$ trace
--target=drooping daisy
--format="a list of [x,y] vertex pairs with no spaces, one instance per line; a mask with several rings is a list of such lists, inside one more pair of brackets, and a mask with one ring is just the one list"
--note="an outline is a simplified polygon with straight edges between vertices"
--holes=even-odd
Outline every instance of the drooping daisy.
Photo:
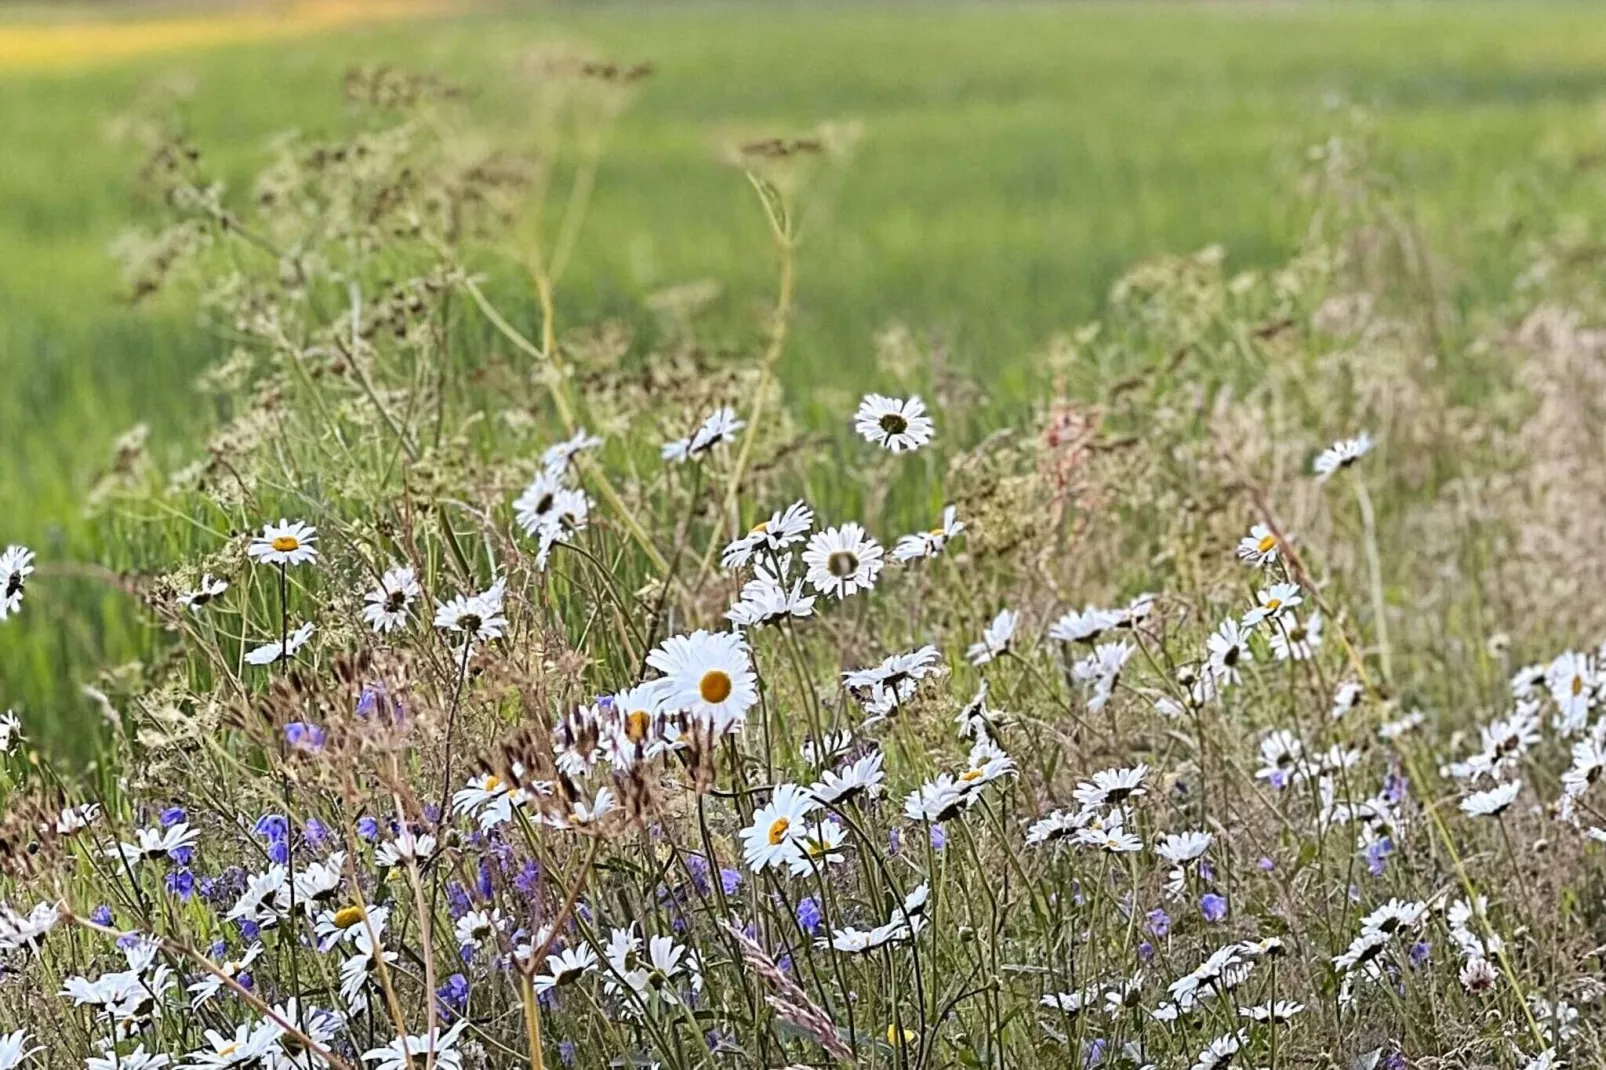
[[1034,822],[1029,826],[1025,839],[1026,846],[1038,846],[1072,836],[1087,824],[1093,815],[1091,811],[1084,810],[1077,812],[1055,810],[1045,817]]
[[1251,526],[1249,534],[1240,540],[1236,553],[1237,557],[1249,565],[1257,567],[1266,567],[1276,560],[1279,550],[1279,540],[1269,527],[1261,522]]
[[566,544],[577,534],[585,530],[589,521],[591,500],[582,490],[565,488],[557,492],[551,514],[537,531],[538,547],[536,558],[537,569],[544,571],[547,567],[552,549],[559,544]]
[[1294,614],[1288,614],[1271,633],[1270,645],[1274,655],[1280,661],[1303,661],[1311,659],[1322,643],[1323,618],[1319,611],[1311,613],[1309,617],[1302,621]]
[[198,614],[213,601],[227,591],[229,584],[224,580],[213,577],[210,573],[205,573],[195,588],[178,596],[178,602],[192,612]]
[[883,565],[884,549],[854,521],[838,527],[825,529],[811,536],[803,554],[807,582],[821,593],[843,598],[874,587]]
[[1293,1001],[1279,1000],[1274,1003],[1267,1003],[1249,1007],[1240,1008],[1240,1015],[1256,1022],[1281,1024],[1291,1020],[1305,1009],[1304,1005]]
[[410,828],[403,826],[393,839],[380,845],[375,853],[375,863],[384,868],[395,868],[408,860],[422,865],[434,855],[437,845],[436,837],[430,834],[416,835]]
[[291,660],[313,635],[315,628],[311,622],[305,622],[289,633],[283,641],[274,641],[254,648],[245,654],[245,660],[251,664],[261,666],[272,664],[281,660]]
[[572,983],[588,972],[595,970],[600,962],[598,956],[589,945],[581,944],[566,949],[558,954],[548,956],[546,973],[535,975],[534,986],[538,994]]
[[1182,865],[1196,860],[1203,856],[1213,842],[1213,834],[1205,831],[1190,831],[1179,834],[1166,834],[1155,847],[1156,854],[1175,865]]
[[802,580],[791,580],[792,556],[789,552],[772,567],[766,563],[756,565],[754,578],[744,585],[740,598],[724,616],[737,628],[775,625],[788,620],[798,620],[813,616],[817,596],[804,594]]
[[1237,684],[1241,681],[1240,670],[1242,665],[1252,660],[1247,634],[1236,619],[1226,618],[1208,639],[1209,665],[1212,674],[1219,683]]
[[692,435],[686,438],[665,443],[661,449],[661,455],[664,460],[674,463],[681,463],[701,457],[734,438],[737,432],[746,426],[745,422],[737,417],[734,409],[727,405],[714,410],[702,423]]
[[916,449],[928,443],[934,435],[934,424],[926,414],[925,404],[917,396],[902,400],[876,394],[869,394],[864,397],[855,415],[855,428],[862,437],[895,453]]
[[1364,456],[1371,450],[1373,443],[1368,433],[1362,432],[1353,438],[1336,441],[1319,455],[1313,463],[1313,469],[1320,480],[1325,480],[1340,470],[1349,467]]
[[147,1053],[142,1042],[131,1052],[119,1054],[113,1049],[103,1049],[108,1053],[98,1056],[90,1056],[86,1058],[86,1070],[165,1070],[172,1063],[169,1055],[161,1053]]
[[423,593],[412,568],[403,566],[389,568],[383,575],[378,586],[365,594],[362,615],[375,633],[384,634],[405,626],[409,607]]
[[317,533],[315,528],[301,521],[291,522],[283,518],[276,524],[265,524],[261,534],[253,539],[247,550],[249,556],[260,563],[284,566],[297,565],[315,560],[318,555],[315,545]]
[[1243,626],[1247,629],[1256,627],[1265,621],[1275,621],[1303,602],[1298,584],[1281,582],[1261,590],[1257,597],[1257,605],[1246,613],[1242,620]]
[[1088,709],[1094,713],[1102,710],[1112,695],[1124,667],[1136,651],[1136,646],[1128,642],[1099,643],[1092,653],[1077,661],[1072,667],[1072,675],[1076,680],[1092,685],[1092,692],[1088,700]]
[[990,662],[1003,654],[1009,649],[1018,625],[1018,613],[1009,609],[1003,609],[984,630],[981,640],[970,645],[967,650],[967,656],[974,665],[982,665]]
[[486,590],[470,596],[458,595],[438,605],[434,618],[434,624],[437,629],[450,633],[464,643],[484,642],[501,638],[508,625],[503,609],[505,582],[499,578]]
[[964,532],[965,524],[957,519],[957,508],[949,504],[944,509],[939,525],[931,530],[903,536],[898,539],[891,555],[901,564],[924,558],[934,557],[943,552],[949,542]]
[[53,930],[60,920],[60,909],[55,905],[43,902],[38,904],[26,915],[19,914],[3,903],[0,903],[0,950],[9,951],[23,949],[37,953],[44,938]]
[[647,663],[664,675],[657,685],[661,703],[665,710],[683,710],[711,726],[716,736],[739,730],[758,697],[756,682],[747,645],[738,634],[732,632],[712,633],[700,630],[689,636],[670,636],[648,655]]
[[1242,1030],[1215,1038],[1201,1051],[1191,1070],[1219,1070],[1229,1064],[1247,1041],[1247,1036]]
[[929,824],[939,824],[950,820],[972,805],[980,795],[968,784],[957,781],[952,775],[943,773],[934,780],[923,784],[905,798],[903,813],[908,819]]
[[754,812],[752,823],[740,833],[744,844],[744,860],[755,873],[789,864],[792,855],[798,850],[796,840],[805,833],[807,816],[818,804],[808,791],[795,784],[786,783],[776,787],[768,804]]
[[770,518],[756,525],[745,535],[729,543],[724,549],[721,559],[722,567],[728,569],[744,567],[760,552],[778,553],[800,541],[812,528],[815,517],[812,510],[804,501],[800,500],[772,514]]
[[1107,631],[1120,624],[1120,614],[1113,610],[1101,609],[1089,604],[1080,612],[1073,610],[1067,611],[1052,624],[1047,632],[1050,639],[1066,643],[1082,643],[1092,646]]
[[173,856],[178,852],[193,846],[200,836],[200,831],[181,821],[165,829],[153,827],[136,829],[135,842],[122,842],[106,849],[108,857],[121,858],[131,866],[143,860],[160,856]]
[[825,770],[809,790],[811,795],[824,804],[835,806],[843,805],[862,794],[874,798],[881,794],[885,776],[883,769],[884,752],[876,751],[862,757],[839,770]]
[[1082,782],[1073,792],[1074,797],[1085,807],[1100,807],[1119,804],[1133,797],[1144,795],[1146,791],[1143,785],[1149,771],[1148,766],[1141,763],[1135,767],[1106,769],[1094,773],[1091,782]]
[[1520,780],[1512,780],[1491,789],[1475,793],[1463,799],[1460,805],[1463,812],[1473,816],[1499,816],[1513,803],[1522,789],[1524,783]]
[[0,555],[0,621],[19,611],[23,597],[26,578],[34,571],[35,554],[24,546],[11,544]]
[[543,453],[541,459],[544,470],[555,475],[565,470],[573,459],[581,453],[598,448],[604,443],[601,437],[589,434],[585,428],[578,428],[572,437],[548,447]]

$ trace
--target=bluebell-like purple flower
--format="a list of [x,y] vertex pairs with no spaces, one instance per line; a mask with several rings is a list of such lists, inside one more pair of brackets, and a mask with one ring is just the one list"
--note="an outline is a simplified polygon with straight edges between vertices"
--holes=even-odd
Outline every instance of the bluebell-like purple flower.
[[196,880],[192,872],[184,867],[170,872],[165,876],[165,885],[168,892],[176,896],[182,901],[188,901],[194,893]]
[[1153,958],[1155,951],[1153,944],[1146,940],[1139,943],[1137,950],[1140,961],[1147,963]]
[[280,865],[284,865],[288,863],[290,856],[290,848],[287,839],[276,839],[270,841],[266,852],[271,862]]
[[889,831],[889,853],[895,856],[899,854],[901,843],[901,838],[900,831],[895,828]]
[[1387,856],[1393,853],[1393,846],[1391,840],[1385,837],[1371,844],[1366,851],[1366,858],[1369,873],[1374,877],[1384,875]]
[[1208,922],[1217,923],[1225,919],[1228,913],[1228,902],[1226,898],[1215,893],[1206,893],[1200,900],[1201,913]]
[[726,895],[732,895],[740,888],[742,881],[741,873],[734,869],[721,869],[720,876],[722,888]]
[[1410,964],[1414,967],[1420,966],[1428,960],[1431,954],[1431,944],[1426,941],[1418,941],[1410,947],[1408,954]]
[[466,977],[460,973],[455,973],[437,990],[437,995],[445,1008],[453,1015],[460,1014],[466,1009],[469,997],[469,985]]
[[254,824],[253,831],[259,836],[272,840],[284,839],[288,836],[289,824],[287,819],[283,814],[269,813],[261,816]]
[[106,927],[113,926],[113,915],[109,906],[102,904],[95,907],[90,914],[90,920],[95,924]]
[[167,852],[168,859],[179,866],[188,866],[193,862],[195,853],[193,845],[183,845]]
[[453,881],[446,888],[449,912],[454,921],[460,919],[473,908],[467,892],[460,883]]
[[476,892],[481,899],[488,900],[493,899],[495,892],[492,867],[489,862],[482,862],[479,868]]
[[174,806],[162,810],[159,815],[159,822],[162,828],[169,828],[186,820],[186,812],[182,807]]
[[320,848],[330,840],[331,834],[326,825],[316,818],[309,818],[304,822],[303,835],[307,843],[315,848]]
[[932,848],[937,851],[941,851],[945,848],[947,837],[945,832],[942,827],[936,824],[929,825],[929,841]]
[[1148,930],[1155,937],[1163,939],[1169,934],[1172,921],[1163,909],[1157,908],[1147,913],[1146,918]]
[[376,840],[381,832],[378,820],[371,816],[363,816],[356,822],[356,829],[360,837],[369,841]]
[[576,1061],[577,1053],[577,1046],[573,1040],[561,1040],[558,1046],[558,1052],[560,1060],[565,1067],[572,1067]]
[[1258,868],[1265,872],[1270,872],[1275,869],[1275,862],[1270,856],[1262,856],[1257,863]]
[[823,916],[820,904],[812,895],[801,900],[797,907],[797,918],[804,931],[811,935],[816,934],[821,926]]
[[325,744],[328,735],[322,726],[306,722],[290,722],[284,728],[287,745],[293,748],[313,752],[321,751]]

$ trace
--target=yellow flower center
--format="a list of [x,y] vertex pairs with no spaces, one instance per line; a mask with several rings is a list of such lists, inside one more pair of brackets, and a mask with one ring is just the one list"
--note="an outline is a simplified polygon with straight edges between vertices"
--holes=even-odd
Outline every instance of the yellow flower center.
[[483,784],[483,790],[486,792],[494,792],[500,789],[503,783],[499,777],[493,774],[488,774],[485,778]]
[[768,532],[769,521],[762,521],[755,525],[750,530],[749,535],[755,535]]
[[348,929],[357,924],[364,918],[364,910],[359,906],[347,906],[334,913],[333,922],[336,927],[342,929]]
[[1270,611],[1274,612],[1282,605],[1282,600],[1274,597],[1268,599],[1265,604],[1265,608]]
[[703,675],[699,683],[699,693],[703,701],[713,704],[721,703],[729,697],[734,687],[730,676],[722,670],[715,669],[709,671]]
[[1277,540],[1275,536],[1270,533],[1260,538],[1256,545],[1257,551],[1264,554],[1275,548],[1277,544]]
[[[639,743],[646,737],[650,723],[650,715],[644,710],[636,710],[627,715],[625,721],[627,738],[634,743]],[[700,690],[704,697],[708,697],[708,678],[705,677]],[[727,693],[730,686],[726,683]],[[710,698],[709,701],[719,701]]]
[[770,827],[768,834],[768,841],[771,846],[779,845],[785,837],[790,827],[790,819],[782,817],[775,820]]
[[1582,692],[1584,683],[1583,679],[1579,676],[1575,675],[1572,680],[1571,687],[1571,691],[1574,696],[1578,695]]
[[278,552],[285,553],[291,552],[297,550],[300,545],[299,540],[293,536],[285,535],[281,535],[274,538],[271,543],[272,549]]
[[966,782],[973,782],[981,778],[985,774],[979,769],[970,769],[961,775],[959,779]]
[[216,1054],[220,1058],[229,1058],[237,1052],[239,1045],[231,1042],[219,1049]]

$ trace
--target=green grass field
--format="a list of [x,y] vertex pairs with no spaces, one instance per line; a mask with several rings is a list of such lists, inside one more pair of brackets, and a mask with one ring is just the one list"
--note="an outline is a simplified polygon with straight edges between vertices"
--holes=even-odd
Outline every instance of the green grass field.
[[[81,518],[80,499],[114,436],[138,420],[150,422],[158,455],[182,445],[197,418],[187,382],[220,348],[185,312],[123,306],[107,245],[145,210],[130,200],[135,154],[106,136],[120,110],[156,79],[194,79],[183,117],[196,141],[240,187],[264,160],[266,138],[287,126],[313,133],[341,127],[340,75],[352,62],[388,61],[447,72],[475,91],[474,112],[488,123],[517,123],[523,103],[505,73],[521,52],[553,38],[582,43],[623,61],[652,61],[658,70],[618,130],[561,307],[572,324],[601,314],[641,318],[640,298],[664,286],[710,278],[725,287],[716,313],[745,324],[773,287],[771,255],[747,185],[719,156],[732,137],[804,132],[819,120],[859,120],[865,137],[801,263],[798,326],[782,371],[798,402],[874,387],[871,336],[894,319],[941,336],[954,362],[982,370],[1002,405],[1031,400],[1036,347],[1096,311],[1111,279],[1135,258],[1221,242],[1237,266],[1272,264],[1293,249],[1306,217],[1295,184],[1303,149],[1334,125],[1333,100],[1360,102],[1373,111],[1387,164],[1460,294],[1499,292],[1515,268],[1491,251],[1514,192],[1506,176],[1537,156],[1581,154],[1606,143],[1606,21],[1592,5],[937,4],[640,5],[617,3],[471,15],[437,23],[377,27],[320,40],[247,44],[72,72],[0,73],[0,481],[0,542],[27,541],[52,561],[90,558],[135,563],[150,551],[127,527],[93,528]],[[0,704],[70,716],[80,667],[139,654],[141,641],[120,596],[88,580],[43,595],[0,644]]]

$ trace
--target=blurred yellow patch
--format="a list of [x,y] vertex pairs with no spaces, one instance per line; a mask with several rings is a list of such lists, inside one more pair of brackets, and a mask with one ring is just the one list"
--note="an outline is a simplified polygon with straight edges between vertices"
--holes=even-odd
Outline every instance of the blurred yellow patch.
[[213,46],[241,41],[306,35],[360,23],[441,14],[459,6],[448,0],[294,0],[271,6],[246,6],[211,15],[190,15],[150,19],[72,19],[32,22],[0,22],[0,71],[84,66],[155,53]]

